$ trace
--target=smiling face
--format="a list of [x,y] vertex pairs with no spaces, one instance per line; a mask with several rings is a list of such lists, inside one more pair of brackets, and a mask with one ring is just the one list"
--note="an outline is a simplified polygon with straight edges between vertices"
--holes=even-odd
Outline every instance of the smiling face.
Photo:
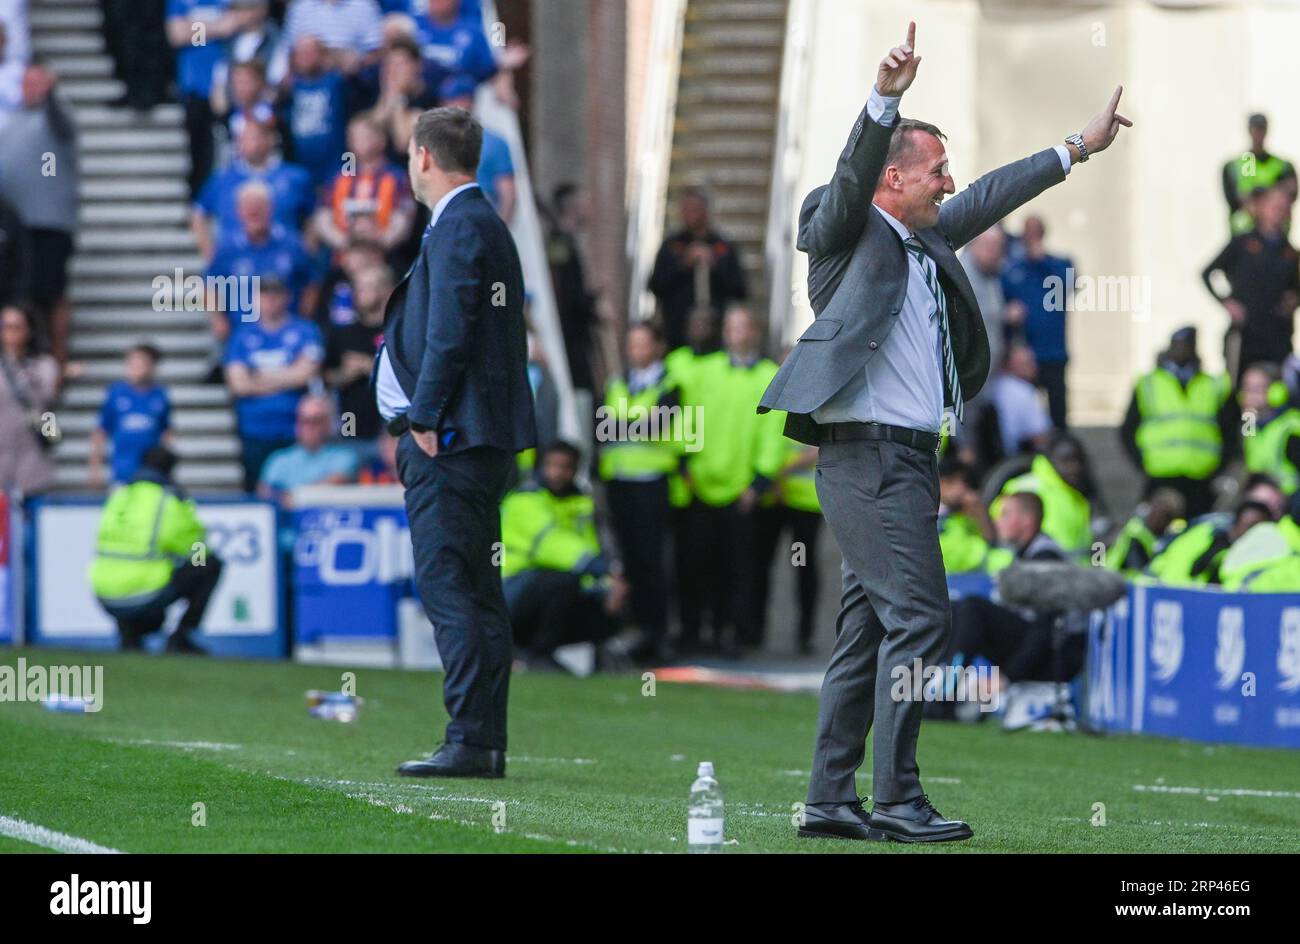
[[955,185],[949,173],[948,157],[942,141],[934,134],[918,128],[900,129],[901,141],[891,145],[891,153],[876,189],[875,202],[914,232],[937,224],[940,204],[946,196],[955,193]]

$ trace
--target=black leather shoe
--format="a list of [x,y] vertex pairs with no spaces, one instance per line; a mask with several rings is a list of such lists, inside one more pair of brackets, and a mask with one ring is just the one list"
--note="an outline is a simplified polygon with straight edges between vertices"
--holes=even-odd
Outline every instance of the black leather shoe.
[[802,838],[832,838],[858,840],[883,841],[886,837],[870,826],[868,817],[861,800],[833,805],[806,805],[803,810],[802,823],[797,834]]
[[167,653],[193,655],[209,655],[208,651],[193,641],[187,634],[173,633],[168,639],[164,648]]
[[417,777],[457,777],[499,779],[505,776],[505,751],[479,748],[461,744],[445,743],[428,759],[407,761],[399,766],[396,771],[400,776]]
[[964,822],[945,819],[933,806],[925,794],[911,800],[889,804],[875,803],[868,817],[869,825],[888,839],[900,842],[936,842],[966,840],[974,836],[971,828]]

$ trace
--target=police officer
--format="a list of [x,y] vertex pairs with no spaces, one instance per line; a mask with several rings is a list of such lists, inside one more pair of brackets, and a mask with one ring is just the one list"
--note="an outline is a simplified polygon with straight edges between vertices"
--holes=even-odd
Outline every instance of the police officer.
[[1183,496],[1187,516],[1196,517],[1210,511],[1214,500],[1212,481],[1236,450],[1237,406],[1231,402],[1231,384],[1227,375],[1212,375],[1201,370],[1196,348],[1196,328],[1188,326],[1173,333],[1168,350],[1160,356],[1156,368],[1137,380],[1120,432],[1122,444],[1133,461],[1146,476],[1144,498],[1163,486],[1175,489]]
[[727,311],[723,332],[724,350],[703,357],[694,365],[683,405],[703,416],[703,429],[696,450],[687,449],[685,468],[693,499],[688,511],[689,551],[683,572],[678,575],[681,588],[683,642],[689,646],[697,642],[704,612],[711,611],[717,643],[730,655],[742,648],[761,645],[761,625],[754,610],[757,574],[757,508],[779,470],[784,452],[781,416],[777,413],[756,414],[755,407],[776,371],[776,363],[760,355],[762,332],[752,312],[738,305]]
[[1067,434],[1057,434],[1046,454],[1035,456],[1029,471],[1006,482],[991,510],[995,524],[999,517],[1004,497],[1012,493],[1031,492],[1038,495],[1043,506],[1041,530],[1069,555],[1078,556],[1086,553],[1091,545],[1091,504],[1085,494],[1088,490],[1088,474],[1082,446],[1077,439]]
[[1290,399],[1290,393],[1275,364],[1262,363],[1249,366],[1243,374],[1240,395],[1243,414],[1242,441],[1246,471],[1250,473],[1267,473],[1275,477],[1286,494],[1294,494],[1300,486],[1300,411]]
[[604,481],[612,522],[630,582],[632,616],[644,636],[633,655],[654,661],[662,655],[667,626],[669,592],[667,565],[670,510],[669,483],[683,453],[681,438],[681,410],[676,381],[668,375],[663,360],[663,343],[658,329],[647,321],[630,326],[626,341],[627,375],[608,382],[604,405],[598,412],[599,476]]
[[170,478],[177,456],[160,445],[147,450],[132,481],[113,490],[104,509],[98,533],[96,557],[90,569],[90,585],[103,607],[117,622],[123,650],[141,649],[143,637],[162,628],[169,604],[182,599],[189,604],[165,646],[168,652],[202,654],[206,651],[190,638],[199,626],[222,571],[222,562],[204,546],[207,530],[198,519],[194,503],[183,497]]
[[503,556],[500,562],[504,594],[509,611],[515,646],[533,667],[553,667],[553,649],[567,643],[604,641],[618,629],[615,617],[627,599],[627,583],[613,571],[613,563],[603,550],[596,526],[593,499],[575,481],[581,455],[575,446],[562,441],[550,444],[539,454],[537,481],[506,496],[501,508]]
[[1131,575],[1141,573],[1154,557],[1157,547],[1167,532],[1184,524],[1185,503],[1181,494],[1171,488],[1161,488],[1156,490],[1123,526],[1107,552],[1105,560],[1107,568]]

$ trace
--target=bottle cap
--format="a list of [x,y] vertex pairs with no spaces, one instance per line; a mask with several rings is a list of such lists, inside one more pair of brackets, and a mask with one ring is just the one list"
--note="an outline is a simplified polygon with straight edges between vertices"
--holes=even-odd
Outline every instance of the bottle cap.
[[710,761],[703,761],[698,764],[697,777],[714,777],[714,764]]

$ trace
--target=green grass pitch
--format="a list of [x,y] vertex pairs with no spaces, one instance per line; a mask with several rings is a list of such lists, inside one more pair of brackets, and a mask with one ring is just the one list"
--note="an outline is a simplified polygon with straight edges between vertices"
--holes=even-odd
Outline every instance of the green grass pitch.
[[[1300,762],[1295,753],[1204,745],[1148,738],[1005,734],[993,727],[926,723],[919,755],[927,790],[942,813],[972,822],[974,841],[922,849],[885,844],[799,840],[792,824],[792,806],[804,798],[816,710],[814,697],[661,683],[650,698],[637,674],[586,679],[523,673],[512,678],[509,776],[503,781],[407,781],[393,774],[396,763],[432,750],[444,723],[439,674],[357,669],[356,692],[366,700],[359,721],[349,725],[308,717],[304,691],[340,688],[341,668],[41,650],[0,652],[1,664],[103,664],[104,708],[97,714],[60,714],[30,703],[0,702],[0,815],[127,852],[421,852],[684,851],[686,799],[698,760],[714,760],[726,799],[728,852],[1212,852],[1300,850]],[[0,852],[42,851],[28,842],[0,835]],[[869,761],[858,787],[870,793]],[[1104,804],[1105,825],[1094,825],[1098,804]],[[199,802],[207,825],[192,824]]]

